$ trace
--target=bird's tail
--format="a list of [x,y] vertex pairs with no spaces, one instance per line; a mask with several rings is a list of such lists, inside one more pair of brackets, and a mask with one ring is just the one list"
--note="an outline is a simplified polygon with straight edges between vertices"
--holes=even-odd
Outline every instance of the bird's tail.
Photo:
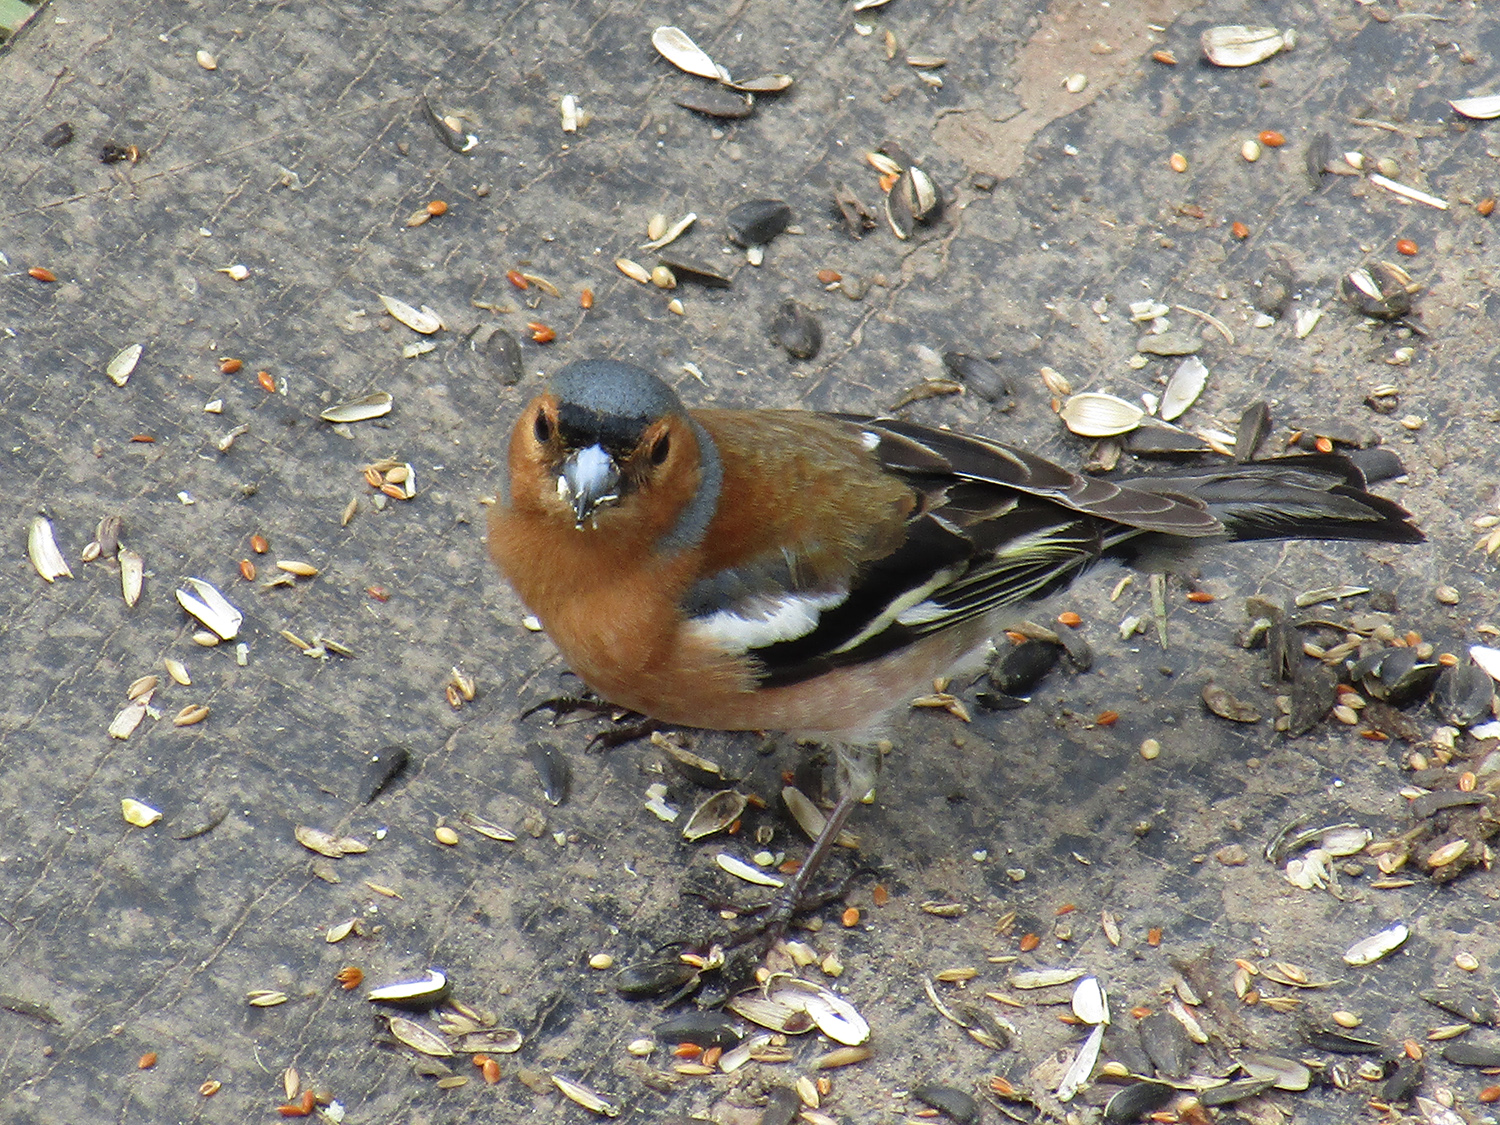
[[1285,539],[1363,540],[1398,543],[1424,542],[1425,536],[1411,521],[1410,513],[1392,501],[1369,492],[1364,474],[1350,459],[1336,454],[1309,454],[1241,464],[1214,470],[1188,470],[1168,475],[1150,476],[1120,482],[1138,490],[1179,498],[1203,506],[1222,522],[1227,538],[1234,541]]

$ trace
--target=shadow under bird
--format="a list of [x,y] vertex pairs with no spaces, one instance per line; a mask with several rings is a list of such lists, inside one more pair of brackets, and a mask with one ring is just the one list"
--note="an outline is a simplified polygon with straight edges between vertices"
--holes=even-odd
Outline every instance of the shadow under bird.
[[1425,538],[1401,506],[1369,492],[1360,469],[1344,457],[1317,453],[1116,481],[1085,477],[1013,446],[894,419],[785,410],[688,409],[670,386],[643,368],[608,358],[567,364],[522,412],[511,434],[509,499],[492,510],[488,542],[495,563],[583,681],[603,699],[665,723],[710,729],[787,731],[831,743],[837,758],[838,799],[808,857],[773,906],[773,928],[783,928],[855,805],[877,780],[879,740],[892,712],[956,667],[975,660],[1020,604],[1061,590],[1102,558],[1158,568],[1211,543],[1273,539],[1333,539],[1415,543]]

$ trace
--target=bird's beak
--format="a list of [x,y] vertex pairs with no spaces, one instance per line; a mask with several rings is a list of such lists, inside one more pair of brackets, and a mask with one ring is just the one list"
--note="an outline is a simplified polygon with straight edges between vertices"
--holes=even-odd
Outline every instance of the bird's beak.
[[613,458],[598,443],[573,453],[564,463],[558,478],[558,495],[573,507],[578,528],[599,508],[618,501],[619,470]]

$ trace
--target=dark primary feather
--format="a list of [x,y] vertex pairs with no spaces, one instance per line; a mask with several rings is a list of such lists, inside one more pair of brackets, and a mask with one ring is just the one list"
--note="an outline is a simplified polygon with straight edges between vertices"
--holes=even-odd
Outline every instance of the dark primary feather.
[[767,687],[799,682],[838,667],[884,656],[932,633],[1015,603],[1044,597],[1066,586],[1103,557],[1129,562],[1176,554],[1203,542],[1293,538],[1420,542],[1424,538],[1402,507],[1366,491],[1364,477],[1350,461],[1337,455],[1299,456],[1113,482],[1075,473],[1014,447],[895,420],[839,416],[878,441],[873,452],[884,468],[905,478],[924,500],[908,523],[904,545],[857,574],[844,601],[819,613],[816,626],[802,636],[752,649]]

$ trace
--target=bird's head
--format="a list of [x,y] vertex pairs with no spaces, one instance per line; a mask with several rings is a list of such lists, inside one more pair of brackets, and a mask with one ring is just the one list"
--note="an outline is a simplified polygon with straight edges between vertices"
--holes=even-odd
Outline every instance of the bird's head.
[[590,359],[568,364],[553,377],[547,390],[532,401],[521,414],[512,433],[510,455],[512,503],[571,521],[578,530],[631,526],[658,539],[675,534],[684,519],[706,526],[706,520],[693,520],[695,510],[703,505],[703,485],[708,484],[717,496],[718,458],[706,433],[690,417],[675,391],[658,377],[634,365],[610,359]]

